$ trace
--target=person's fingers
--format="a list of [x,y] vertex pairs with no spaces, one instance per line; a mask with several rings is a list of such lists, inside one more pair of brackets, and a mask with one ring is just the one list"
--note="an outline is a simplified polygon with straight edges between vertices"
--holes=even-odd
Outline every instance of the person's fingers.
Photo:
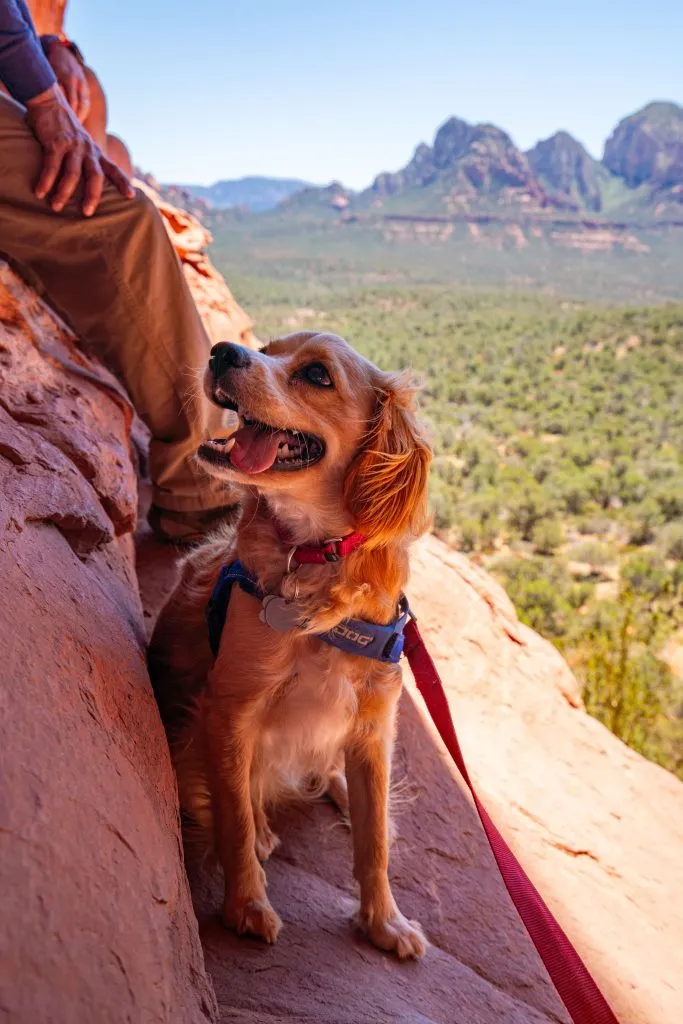
[[84,154],[81,149],[76,149],[69,152],[65,159],[58,185],[51,201],[51,206],[56,212],[60,212],[72,196],[78,185],[82,174]]
[[115,186],[121,194],[126,198],[132,199],[135,195],[135,190],[127,176],[119,167],[106,157],[102,157],[100,162],[105,175]]
[[84,123],[90,112],[90,106],[91,102],[90,97],[90,89],[87,81],[84,76],[80,82],[79,90],[80,100],[80,111],[79,118],[82,123]]
[[99,159],[94,156],[90,155],[85,158],[83,165],[85,180],[85,187],[83,205],[83,212],[85,216],[91,216],[96,210],[101,198],[104,184],[104,174]]
[[76,76],[72,74],[67,76],[63,84],[63,87],[68,103],[78,118],[79,116],[79,108],[80,100],[78,86],[78,80]]
[[66,146],[56,144],[45,149],[42,169],[35,191],[36,196],[41,199],[45,198],[53,187],[56,181],[66,153]]

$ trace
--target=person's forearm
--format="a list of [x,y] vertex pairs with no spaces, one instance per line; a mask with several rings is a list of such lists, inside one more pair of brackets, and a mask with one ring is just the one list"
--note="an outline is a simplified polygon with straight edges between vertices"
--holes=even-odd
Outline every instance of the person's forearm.
[[0,79],[12,96],[20,102],[24,103],[45,92],[56,84],[56,78],[44,54],[31,23],[27,8],[21,0],[0,0]]

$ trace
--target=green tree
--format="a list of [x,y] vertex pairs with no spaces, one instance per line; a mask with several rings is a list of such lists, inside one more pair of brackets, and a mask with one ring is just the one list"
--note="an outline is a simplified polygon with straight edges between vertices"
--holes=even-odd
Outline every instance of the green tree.
[[666,639],[683,621],[683,573],[669,571],[657,555],[647,552],[629,558],[622,569],[622,580],[616,602],[599,602],[588,617],[576,621],[565,645],[571,663],[581,681],[587,710],[632,748],[670,768],[680,767],[683,763],[683,720],[675,680],[669,667],[655,655]]

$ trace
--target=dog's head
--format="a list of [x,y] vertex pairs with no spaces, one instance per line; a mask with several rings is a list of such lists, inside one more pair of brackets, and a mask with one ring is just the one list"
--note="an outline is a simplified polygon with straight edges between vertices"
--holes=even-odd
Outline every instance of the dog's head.
[[214,403],[238,413],[239,427],[231,437],[211,439],[200,446],[199,459],[215,475],[268,492],[287,493],[307,504],[329,507],[343,503],[355,527],[366,535],[370,544],[382,545],[401,535],[418,535],[426,526],[427,477],[431,452],[412,410],[414,389],[404,377],[381,372],[336,335],[303,332],[275,340],[258,353],[227,342],[214,346],[204,380],[205,393]]

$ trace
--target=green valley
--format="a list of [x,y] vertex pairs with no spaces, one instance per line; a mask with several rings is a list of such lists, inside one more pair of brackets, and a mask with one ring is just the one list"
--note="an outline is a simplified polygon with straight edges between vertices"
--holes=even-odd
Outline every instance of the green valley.
[[499,129],[447,121],[433,147],[419,146],[411,165],[395,175],[381,175],[367,192],[351,195],[339,184],[297,192],[274,209],[258,214],[223,210],[207,216],[214,239],[211,255],[256,323],[260,337],[313,328],[341,333],[369,358],[386,368],[412,367],[424,383],[420,408],[431,430],[435,452],[431,490],[435,532],[494,573],[507,589],[522,619],[559,647],[580,679],[587,708],[633,748],[683,776],[683,225],[683,111],[672,104],[655,104],[621,122],[608,142],[602,163],[563,132],[522,155]]

